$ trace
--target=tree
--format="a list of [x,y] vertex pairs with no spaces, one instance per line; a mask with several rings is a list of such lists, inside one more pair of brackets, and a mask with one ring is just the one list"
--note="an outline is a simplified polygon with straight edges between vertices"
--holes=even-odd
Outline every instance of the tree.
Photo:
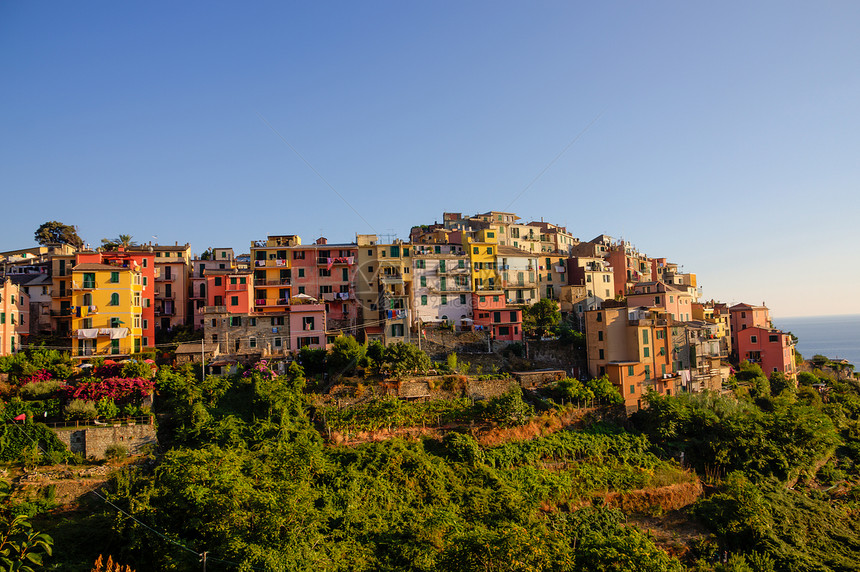
[[78,235],[75,227],[56,221],[48,221],[39,226],[34,235],[35,241],[42,245],[54,244],[59,243],[71,245],[79,249],[83,247],[83,241]]
[[106,238],[101,239],[103,249],[109,251],[114,250],[118,250],[119,246],[126,250],[130,246],[137,246],[136,242],[132,240],[132,235],[120,234],[118,237],[110,239]]
[[544,336],[546,332],[559,324],[561,317],[557,303],[551,299],[544,298],[524,310],[524,318],[523,328],[538,337]]
[[327,367],[330,375],[337,377],[351,375],[359,363],[361,363],[364,357],[366,348],[352,336],[347,335],[343,335],[336,338],[326,359]]

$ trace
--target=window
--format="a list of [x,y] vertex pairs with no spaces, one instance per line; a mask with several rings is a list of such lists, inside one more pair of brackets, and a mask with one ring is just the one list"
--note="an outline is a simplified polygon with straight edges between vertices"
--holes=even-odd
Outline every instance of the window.
[[302,329],[307,331],[315,329],[314,327],[315,321],[314,317],[307,316],[302,318]]
[[517,322],[517,312],[515,311],[511,311],[510,314],[510,321],[513,322]]
[[645,346],[649,343],[649,339],[648,330],[642,330],[642,342]]
[[239,316],[232,316],[234,317],[230,317],[230,326],[232,327],[236,327],[241,326],[241,317]]
[[596,316],[596,321],[598,322],[602,322],[602,313],[600,312],[598,312]]
[[425,268],[425,260],[421,259],[420,260],[416,260],[416,262],[415,264],[416,268],[423,269]]
[[95,288],[95,273],[83,273],[83,288],[91,288],[89,289]]
[[750,338],[750,342],[753,343],[757,343],[757,336],[755,335],[751,335]]
[[488,247],[486,248],[486,252],[488,255],[492,255],[493,253],[493,247]]
[[283,316],[278,316],[280,317],[272,317],[271,320],[271,324],[274,326],[280,326],[284,325],[285,321]]
[[237,296],[231,296],[231,306],[238,306],[239,304],[239,297]]
[[300,278],[304,278],[305,276],[305,269],[303,268],[299,268],[298,271],[298,277]]
[[[146,330],[147,328],[148,330],[148,320],[144,319],[142,322],[143,324],[142,329]],[[214,323],[214,320],[213,321]],[[213,325],[214,327],[214,324]]]
[[221,286],[222,284],[222,278],[220,277],[216,277],[215,276],[214,281],[215,286]]
[[510,335],[510,328],[507,326],[500,326],[498,330],[500,336],[506,336]]
[[778,342],[778,335],[769,335],[769,342],[774,343],[774,342]]
[[144,276],[143,279],[143,285],[144,287],[148,285],[148,277]]
[[274,339],[274,347],[276,348],[280,348],[283,346],[282,339],[283,338],[277,337],[275,338]]
[[645,371],[645,377],[646,379],[650,379],[651,378],[650,367],[649,365],[645,365],[644,367]]
[[441,305],[447,305],[447,295],[441,295]]
[[646,358],[650,357],[650,348],[646,347],[644,347],[643,350],[643,356]]
[[112,317],[110,320],[110,327],[113,328],[117,328],[121,327],[121,321],[120,319],[116,317]]
[[466,305],[466,296],[465,294],[461,294],[459,297],[459,301],[460,305]]
[[231,277],[230,279],[230,283],[234,285],[237,284],[237,277]]
[[119,283],[119,272],[115,271],[111,271],[110,273],[110,277],[109,282],[112,283]]
[[252,348],[256,348],[257,346],[257,341],[256,337],[250,337],[249,340],[249,347]]
[[605,357],[604,349],[599,349],[599,355],[598,359],[602,360],[606,358]]
[[426,278],[425,276],[421,276],[420,279],[420,286],[422,287],[426,287],[427,285]]
[[493,298],[493,302],[499,302],[499,297],[498,295],[494,295]]
[[635,386],[631,384],[629,387],[629,392],[630,394],[634,394],[635,392]]
[[655,296],[654,301],[655,305],[659,305],[660,303],[660,296]]
[[216,327],[217,325],[217,319],[213,318],[211,321],[211,327]]
[[602,330],[599,330],[598,333],[598,341],[603,341],[604,339],[604,334]]
[[669,297],[669,301],[670,303],[674,303],[674,296],[670,295]]
[[109,305],[112,306],[117,306],[120,304],[119,295],[118,293],[112,293],[110,297]]
[[628,365],[627,372],[628,376],[634,376],[635,374],[634,370],[635,370],[634,366],[630,365],[629,367]]
[[142,267],[146,268],[147,266],[148,268],[148,262],[147,258],[143,258],[142,261]]
[[370,273],[374,272],[373,271],[373,267],[372,265],[368,265],[367,270]]
[[422,295],[421,298],[421,304],[422,306],[426,306],[428,302],[428,298],[427,295]]

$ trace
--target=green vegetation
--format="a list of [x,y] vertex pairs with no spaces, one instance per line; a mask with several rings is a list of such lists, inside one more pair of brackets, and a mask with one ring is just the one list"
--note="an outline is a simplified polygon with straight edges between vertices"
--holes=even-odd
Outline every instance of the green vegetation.
[[[580,430],[565,430],[554,416],[537,417],[530,401],[545,410],[552,402],[523,395],[519,387],[486,402],[460,398],[417,403],[388,398],[367,399],[348,406],[325,406],[311,391],[324,378],[387,374],[402,377],[430,366],[425,354],[405,345],[366,345],[344,337],[332,351],[305,350],[281,377],[264,361],[231,376],[202,376],[198,366],[162,367],[155,373],[139,364],[96,367],[88,379],[71,377],[73,390],[52,388],[53,370],[63,357],[0,360],[11,379],[4,415],[61,409],[62,396],[85,391],[96,414],[110,415],[127,403],[106,393],[126,386],[106,380],[136,375],[135,387],[155,386],[161,451],[147,462],[127,465],[115,472],[104,492],[113,505],[100,504],[78,522],[98,522],[98,551],[108,539],[112,556],[144,571],[200,569],[199,554],[207,550],[211,570],[380,570],[699,571],[839,571],[860,568],[860,382],[819,371],[799,376],[799,386],[779,374],[768,377],[755,365],[744,364],[732,381],[733,393],[645,397],[648,408],[633,415],[627,428],[585,419]],[[2,461],[27,466],[70,458],[48,428],[28,421],[0,432]],[[686,491],[694,501],[700,477],[708,483],[708,494],[671,517],[698,524],[692,537],[668,542],[637,527],[614,505],[659,516],[664,510],[659,495]],[[545,390],[555,399],[617,403],[621,398],[606,378],[586,381],[564,379]],[[442,437],[361,442],[361,432],[443,425]],[[98,552],[59,549],[50,562],[58,569],[89,570]],[[18,504],[12,513],[37,517],[50,506],[47,497]],[[463,365],[454,357],[444,364],[451,391],[461,388]],[[353,447],[327,443],[327,430],[350,434]],[[44,531],[65,542],[73,525],[64,521]],[[26,541],[26,527],[7,518],[18,542]],[[108,454],[119,462],[128,451],[117,445]],[[50,544],[32,544],[32,553],[48,554]],[[488,441],[482,427],[502,436]]]

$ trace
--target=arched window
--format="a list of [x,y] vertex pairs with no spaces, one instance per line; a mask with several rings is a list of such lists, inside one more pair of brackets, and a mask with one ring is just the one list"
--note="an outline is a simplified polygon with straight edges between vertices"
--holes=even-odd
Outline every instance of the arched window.
[[119,294],[117,293],[112,293],[110,299],[110,301],[109,305],[114,306],[118,306],[120,303],[119,298]]

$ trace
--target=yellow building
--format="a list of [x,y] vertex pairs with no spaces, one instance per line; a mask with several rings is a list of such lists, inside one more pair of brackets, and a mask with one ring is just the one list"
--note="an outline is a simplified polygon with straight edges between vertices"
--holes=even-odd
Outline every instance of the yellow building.
[[296,235],[274,235],[267,237],[267,241],[254,241],[251,245],[251,256],[254,275],[253,282],[255,307],[262,311],[284,311],[289,304],[289,299],[293,293],[291,289],[292,281],[292,258],[304,254],[298,251],[294,252],[289,249],[301,245],[301,238]]
[[142,284],[140,268],[134,265],[125,266],[96,263],[79,263],[72,270],[71,313],[71,327],[74,340],[72,354],[76,356],[102,355],[107,356],[128,355],[141,351],[142,332],[141,325],[141,306]]
[[482,229],[476,233],[475,238],[468,241],[466,248],[469,254],[472,271],[472,283],[475,292],[488,291],[501,291],[502,287],[496,258],[497,252],[498,239],[495,229]]

